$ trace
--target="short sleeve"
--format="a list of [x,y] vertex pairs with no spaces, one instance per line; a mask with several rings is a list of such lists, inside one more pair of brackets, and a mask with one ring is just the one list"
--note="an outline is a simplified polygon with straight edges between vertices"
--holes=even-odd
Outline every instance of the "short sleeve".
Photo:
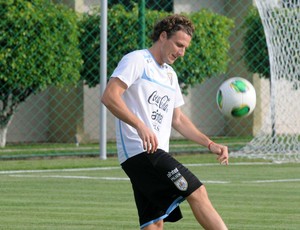
[[142,55],[141,55],[139,51],[134,51],[124,56],[118,64],[111,77],[117,77],[122,81],[129,87],[139,78],[141,77],[144,69],[144,59]]
[[181,106],[184,105],[184,101],[182,93],[178,82],[177,81],[176,92],[176,97],[174,107],[176,108]]

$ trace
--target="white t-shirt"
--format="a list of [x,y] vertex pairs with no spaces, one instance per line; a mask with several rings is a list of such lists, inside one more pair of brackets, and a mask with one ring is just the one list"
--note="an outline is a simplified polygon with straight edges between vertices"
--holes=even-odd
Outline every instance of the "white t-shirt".
[[[155,60],[150,52],[147,49],[134,51],[124,56],[113,73],[111,77],[117,77],[128,86],[127,90],[123,93],[123,98],[128,108],[150,128],[154,131],[158,140],[158,148],[169,151],[169,141],[171,130],[171,125],[174,108],[178,107],[184,104],[183,98],[179,87],[177,75],[171,66],[165,64],[161,66]],[[119,162],[122,163],[131,157],[145,151],[143,148],[143,144],[135,128],[116,118],[116,136]]]

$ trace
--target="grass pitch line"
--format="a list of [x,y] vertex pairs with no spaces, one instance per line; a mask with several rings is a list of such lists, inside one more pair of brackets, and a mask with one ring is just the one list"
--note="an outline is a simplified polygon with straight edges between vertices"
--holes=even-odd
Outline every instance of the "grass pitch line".
[[[268,162],[238,162],[236,163],[229,163],[229,166],[233,165],[231,166],[238,165],[236,166],[245,165],[251,165],[249,166],[254,165],[274,165],[274,163]],[[189,164],[183,164],[186,166],[192,166],[190,167],[196,166],[194,167],[203,166],[220,166],[220,164],[218,163],[191,163]]]
[[[16,174],[14,175],[10,175],[8,176],[14,177],[39,178],[52,178],[71,179],[85,179],[100,180],[119,181],[130,181],[130,179],[129,178],[121,177],[100,177],[82,176],[71,176],[53,175],[26,175]],[[202,181],[203,183],[208,184],[225,184],[232,183],[229,181]]]
[[295,179],[285,179],[269,180],[262,180],[248,181],[243,182],[245,183],[274,183],[289,182],[300,182],[300,181],[299,177],[297,180],[297,178]]
[[54,169],[36,170],[16,170],[0,171],[0,174],[14,174],[31,173],[40,173],[57,172],[71,172],[86,171],[111,170],[120,169],[120,167],[96,167],[94,168],[80,168],[62,169]]
[[[129,178],[121,177],[101,177],[81,176],[72,176],[52,175],[46,175],[48,176],[40,175],[22,175],[19,174],[15,175],[10,175],[8,176],[16,177],[20,177],[43,178],[52,178],[71,179],[82,179],[101,180],[120,181],[129,181]],[[278,179],[276,180],[263,180],[247,181],[243,181],[243,183],[272,183],[291,182],[300,182],[300,179]],[[209,180],[207,181],[203,180],[202,182],[206,184],[229,184],[232,182],[230,181],[215,181]]]
[[[53,169],[33,170],[11,170],[1,171],[0,169],[0,174],[13,174],[32,173],[38,173],[57,172],[75,172],[84,171],[111,170],[121,169],[121,167],[119,166],[115,166],[113,167],[102,167],[84,168],[80,168],[60,169]],[[229,165],[269,165],[273,163],[265,162],[241,162],[239,163],[232,163]],[[184,164],[185,166],[190,167],[209,166],[218,166],[221,164],[215,163],[198,163],[194,164]]]
[[[13,174],[32,173],[39,173],[58,172],[70,172],[89,171],[96,171],[101,170],[99,171],[106,170],[117,170],[122,168],[119,166],[115,166],[113,167],[102,167],[84,168],[80,168],[60,169],[53,169],[33,170],[11,170],[1,171],[0,169],[0,175],[3,174]],[[270,165],[274,163],[266,162],[240,162],[238,163],[230,163],[230,165]],[[190,167],[216,166],[220,166],[220,164],[216,163],[192,163],[188,164],[184,164],[185,166]]]
[[[10,175],[8,176],[17,177],[22,177],[41,178],[52,178],[71,179],[83,179],[100,180],[119,181],[130,181],[130,179],[126,177],[102,177],[82,176],[72,176],[52,175],[22,175],[18,174],[16,175]],[[300,179],[275,179],[273,180],[263,180],[247,181],[242,182],[244,183],[273,183],[292,182],[300,182]],[[229,181],[223,181],[203,180],[202,182],[205,184],[229,184],[233,182]]]
[[70,179],[87,179],[100,180],[104,180],[121,181],[129,181],[129,178],[121,177],[100,177],[82,176],[71,176],[53,175],[46,175],[48,176],[40,175],[22,175],[19,174],[15,175],[8,175],[14,177],[19,177],[42,178],[53,178]]

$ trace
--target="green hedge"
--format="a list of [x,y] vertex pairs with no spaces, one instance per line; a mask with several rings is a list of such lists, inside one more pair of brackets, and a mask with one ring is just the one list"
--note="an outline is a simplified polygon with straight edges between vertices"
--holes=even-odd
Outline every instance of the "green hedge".
[[76,22],[77,18],[76,14],[71,10],[61,5],[52,4],[49,0],[37,0],[33,1],[27,0],[8,0],[6,1],[1,1],[0,7],[1,7],[0,21],[1,29],[0,42],[1,46],[0,59],[0,76],[1,86],[5,84],[5,88],[16,89],[20,90],[20,94],[29,89],[35,92],[46,89],[49,85],[62,86],[68,83],[76,83],[79,78],[79,72],[82,63],[80,52],[78,48],[79,43],[78,36],[79,35]]
[[[188,87],[203,82],[206,78],[226,72],[229,59],[228,51],[230,46],[228,40],[232,29],[234,25],[233,21],[224,16],[219,15],[206,10],[201,11],[189,14],[188,15],[195,24],[196,30],[191,45],[188,49],[184,58],[175,62],[173,67],[177,70],[182,88],[184,92]],[[138,49],[138,36],[140,36],[138,16],[138,9],[136,6],[132,11],[128,11],[121,5],[114,5],[108,12],[108,77],[110,75],[119,62],[123,55],[133,50]],[[100,59],[99,55],[100,51],[99,24],[100,18],[100,14],[83,14],[79,22],[79,26],[81,29],[81,44],[88,44],[81,46],[82,54],[84,61],[84,67],[81,75],[83,80],[91,87],[96,86],[99,82],[99,63]],[[165,12],[152,10],[146,10],[146,46],[148,47],[152,44],[149,36],[156,21],[161,18],[169,14]]]
[[[257,8],[251,7],[249,10],[244,22],[243,27],[245,31],[245,35],[243,39],[243,58],[247,67],[250,72],[259,74],[260,77],[268,78],[269,79],[271,75],[270,70],[270,65],[268,49],[267,43],[262,22]],[[277,33],[285,40],[290,42],[290,44],[286,44],[286,47],[280,47],[287,52],[291,49],[289,46],[294,45],[296,50],[298,48],[295,42],[298,42],[300,39],[300,34],[294,31],[297,28],[293,22],[293,20],[297,19],[300,11],[299,8],[276,8],[268,13],[270,17],[275,19],[279,23],[271,29],[275,37]],[[294,63],[295,67],[292,67],[291,72],[295,72],[295,68],[300,65],[299,53],[295,52],[292,52],[284,58],[287,63]],[[294,89],[298,89],[299,87],[297,83],[294,83]],[[296,75],[295,77],[300,82],[300,76]],[[284,75],[280,77],[287,77],[290,81],[290,76],[284,76]]]
[[77,16],[73,11],[61,5],[57,5],[48,0],[0,0],[0,7],[1,11],[0,18],[0,88],[0,100],[1,104],[0,111],[0,129],[7,126],[18,105],[25,100],[32,94],[39,92],[46,89],[50,85],[61,87],[67,84],[76,84],[80,77],[80,69],[82,65],[81,53],[78,47],[79,43],[79,34],[77,26]]
[[201,84],[206,78],[219,75],[226,72],[230,59],[228,51],[230,47],[229,38],[231,34],[231,30],[234,26],[234,22],[230,19],[224,16],[219,15],[208,10],[203,9],[197,12],[192,13],[188,15],[194,23],[196,30],[193,37],[191,45],[188,49],[184,58],[177,63],[175,63],[175,68],[178,72],[179,76],[179,80],[184,89],[190,86],[194,86],[196,84]]
[[243,41],[243,58],[248,71],[259,74],[260,77],[270,78],[270,68],[268,50],[264,31],[260,16],[257,8],[251,7],[249,10],[247,15],[242,26],[244,34]]

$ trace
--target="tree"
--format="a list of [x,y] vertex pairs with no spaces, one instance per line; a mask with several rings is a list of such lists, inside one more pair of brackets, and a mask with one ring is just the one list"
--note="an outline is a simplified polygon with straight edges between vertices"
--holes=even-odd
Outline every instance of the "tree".
[[248,12],[244,21],[242,27],[245,31],[243,39],[243,58],[245,62],[247,68],[250,72],[259,74],[260,77],[266,78],[270,79],[270,67],[268,51],[263,25],[260,18],[258,10],[256,7],[251,7]]
[[[263,25],[257,8],[252,6],[249,10],[243,24],[244,33],[243,42],[243,52],[242,57],[244,61],[249,72],[253,73],[257,73],[259,77],[269,79],[271,82],[271,77],[270,60],[266,38]],[[281,31],[287,31],[292,30],[291,24],[282,22],[287,21],[286,15],[299,15],[299,8],[295,7],[294,9],[292,3],[286,4],[282,11],[274,11],[269,13],[274,15],[281,26],[275,27],[273,29],[273,33],[284,33]],[[299,41],[299,34],[295,33],[291,31],[291,32],[284,34],[280,35],[285,37],[288,41]],[[296,75],[294,79],[293,89],[299,89],[300,75]],[[299,63],[299,59],[296,52],[289,55],[289,59],[296,60],[295,67]],[[290,70],[295,72],[295,68]],[[289,46],[294,45],[293,42]],[[288,79],[290,79],[288,75]]]
[[80,69],[82,62],[80,51],[78,47],[79,43],[78,39],[77,18],[75,12],[61,5],[56,5],[47,0],[0,0],[0,9],[2,10],[0,16],[0,147],[4,147],[6,143],[6,133],[9,125],[18,106],[22,103],[30,96],[44,90],[49,86],[63,87],[63,86],[77,83],[80,78]]
[[[205,79],[226,72],[229,60],[229,56],[228,51],[230,47],[229,42],[229,37],[234,24],[232,20],[224,16],[219,15],[207,10],[201,10],[201,11],[188,14],[187,16],[191,18],[195,25],[196,30],[189,48],[184,58],[177,61],[173,66],[179,74],[179,82],[185,94],[188,88],[197,84],[201,84]],[[140,30],[138,18],[138,6],[129,11],[119,4],[110,8],[108,12],[108,77],[111,74],[124,54],[138,48],[138,36],[140,36]],[[82,55],[84,62],[82,73],[82,80],[91,87],[95,87],[99,82],[99,71],[100,59],[99,55],[100,45],[99,28],[100,14],[83,14],[80,20],[81,35],[80,36],[81,44],[89,44],[81,47]],[[146,10],[146,11],[146,46],[151,45],[150,34],[152,33],[153,25],[160,19],[170,14],[164,11]]]
[[[145,6],[147,9],[158,10],[163,10],[168,12],[172,12],[173,10],[173,1],[167,0],[159,0],[161,1],[153,0],[149,0],[145,1]],[[108,0],[108,7],[111,8],[115,5],[117,4],[121,4],[123,6],[128,10],[132,10],[136,5],[140,3],[140,0]]]

